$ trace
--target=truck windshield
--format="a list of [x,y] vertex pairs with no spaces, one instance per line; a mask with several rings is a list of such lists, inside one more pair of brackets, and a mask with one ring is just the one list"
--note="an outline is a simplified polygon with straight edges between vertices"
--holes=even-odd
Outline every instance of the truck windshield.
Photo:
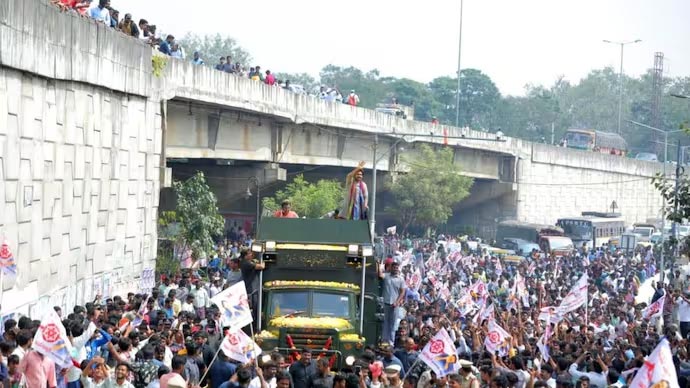
[[[319,291],[297,291],[288,290],[273,292],[270,302],[270,309],[269,314],[271,318],[283,316],[321,317],[350,318],[350,300],[351,296],[347,294],[323,292]],[[311,307],[310,304],[310,296],[311,298]]]
[[294,314],[295,315],[303,315],[308,311],[309,299],[309,293],[306,291],[288,291],[284,292],[274,292],[271,301],[271,306],[270,317],[275,317]]
[[312,316],[316,317],[327,316],[325,317],[350,318],[350,296],[343,294],[317,292],[313,292],[313,307]]

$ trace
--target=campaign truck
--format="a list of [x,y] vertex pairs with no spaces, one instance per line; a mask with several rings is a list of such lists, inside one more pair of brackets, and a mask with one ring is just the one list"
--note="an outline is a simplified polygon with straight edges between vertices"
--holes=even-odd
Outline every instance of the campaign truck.
[[252,248],[267,265],[261,275],[261,286],[259,295],[261,316],[255,340],[265,352],[279,351],[285,355],[288,362],[298,359],[302,348],[309,348],[316,357],[328,357],[334,370],[351,366],[361,354],[366,344],[377,343],[381,326],[380,291],[368,222],[332,219],[264,218],[260,224],[257,239]]

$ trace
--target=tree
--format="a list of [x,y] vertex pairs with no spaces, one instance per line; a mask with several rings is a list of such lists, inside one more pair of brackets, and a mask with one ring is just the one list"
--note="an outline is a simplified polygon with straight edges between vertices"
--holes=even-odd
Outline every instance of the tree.
[[184,48],[189,58],[194,51],[198,51],[208,66],[217,64],[220,57],[226,57],[230,55],[234,63],[238,62],[249,68],[252,59],[249,53],[240,46],[234,38],[227,36],[223,36],[219,34],[198,36],[200,35],[189,33],[182,38],[177,40],[180,46]]
[[462,175],[460,167],[454,163],[454,150],[448,146],[435,150],[425,144],[419,147],[419,152],[417,156],[404,162],[409,166],[409,171],[394,178],[388,187],[393,197],[393,204],[389,210],[398,218],[405,231],[412,225],[429,227],[445,223],[452,214],[454,206],[469,195],[469,191],[473,183],[473,179]]
[[341,183],[335,180],[320,180],[315,183],[311,183],[305,180],[302,174],[299,174],[282,190],[277,191],[274,197],[267,197],[263,199],[264,210],[271,213],[279,209],[282,201],[287,200],[291,200],[292,208],[300,217],[304,216],[308,218],[318,218],[340,206],[343,199],[344,192]]
[[217,199],[206,182],[203,172],[199,172],[185,181],[173,181],[173,189],[176,195],[176,208],[174,213],[167,212],[162,215],[160,224],[164,226],[176,223],[176,231],[173,236],[177,243],[182,247],[179,251],[184,252],[191,248],[193,257],[198,258],[205,252],[209,252],[214,244],[214,237],[222,236],[224,225],[224,218],[218,213]]
[[[461,71],[460,110],[460,127],[467,126],[477,129],[493,130],[495,125],[492,118],[501,100],[501,96],[495,84],[487,75],[476,69],[465,69]],[[442,108],[437,116],[441,122],[454,125],[456,116],[457,97],[457,78],[445,77],[438,77],[431,81],[429,87],[434,98]]]

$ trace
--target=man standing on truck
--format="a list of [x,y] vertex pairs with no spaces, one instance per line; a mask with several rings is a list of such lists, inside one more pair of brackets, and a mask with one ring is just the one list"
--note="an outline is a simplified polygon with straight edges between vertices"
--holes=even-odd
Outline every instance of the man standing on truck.
[[255,262],[253,252],[249,249],[245,248],[241,253],[241,267],[242,278],[245,283],[246,290],[252,311],[254,322],[257,322],[257,320],[260,315],[258,311],[258,293],[259,287],[258,272],[263,270],[265,267],[265,262]]
[[275,212],[274,213],[274,217],[279,218],[299,218],[297,213],[291,210],[291,202],[288,200],[284,200],[281,204],[281,209],[280,209]]
[[383,280],[383,292],[384,314],[384,318],[382,334],[382,341],[393,345],[395,338],[394,326],[396,318],[395,312],[397,307],[402,305],[405,294],[405,282],[400,273],[400,263],[394,260],[390,268],[390,272],[383,272],[380,265],[377,266],[378,277]]

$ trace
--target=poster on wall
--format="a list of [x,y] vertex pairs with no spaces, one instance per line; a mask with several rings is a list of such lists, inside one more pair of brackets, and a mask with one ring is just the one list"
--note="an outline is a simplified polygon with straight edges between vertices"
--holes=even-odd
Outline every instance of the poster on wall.
[[105,300],[111,297],[112,286],[111,283],[111,274],[108,273],[103,275],[102,280],[102,300]]
[[90,301],[90,302],[94,300],[93,287],[93,278],[86,278],[82,280],[80,280],[83,293],[82,294],[85,301]]
[[93,300],[85,294],[91,294],[91,289],[87,290],[84,287],[84,280],[79,280],[73,289],[74,293],[74,298],[75,304],[82,306],[88,302]]
[[17,275],[17,267],[15,258],[13,254],[7,241],[3,241],[0,246],[0,279],[2,279],[2,285],[13,285],[16,279]]
[[140,293],[150,294],[152,290],[155,286],[155,269],[147,268],[142,271],[140,282]]
[[93,277],[92,296],[92,300],[99,296],[102,296],[102,281],[101,276],[95,276]]

